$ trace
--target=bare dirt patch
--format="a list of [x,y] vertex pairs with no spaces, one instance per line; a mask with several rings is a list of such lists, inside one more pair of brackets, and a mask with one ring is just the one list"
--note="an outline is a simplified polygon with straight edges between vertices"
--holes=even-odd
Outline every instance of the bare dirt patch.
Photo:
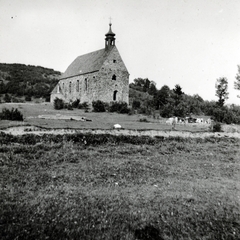
[[194,138],[198,138],[215,137],[219,138],[223,137],[232,138],[240,138],[240,132],[215,132],[217,133],[209,132],[197,132],[177,131],[173,131],[151,130],[143,130],[121,129],[107,129],[109,130],[103,129],[49,129],[32,126],[18,126],[16,127],[12,127],[5,129],[0,130],[2,132],[9,134],[15,135],[34,134],[38,135],[49,134],[59,135],[68,134],[84,133],[97,134],[123,135],[134,136],[139,136],[162,137],[173,137]]

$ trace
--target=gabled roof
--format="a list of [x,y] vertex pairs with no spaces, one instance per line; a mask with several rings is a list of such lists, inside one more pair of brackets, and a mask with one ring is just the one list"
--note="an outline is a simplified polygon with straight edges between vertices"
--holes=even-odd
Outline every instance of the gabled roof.
[[71,63],[67,69],[60,77],[60,79],[62,79],[78,75],[81,75],[92,72],[99,71],[104,62],[109,54],[113,48],[114,47],[111,47],[106,49],[106,48],[96,51],[83,55],[79,56]]

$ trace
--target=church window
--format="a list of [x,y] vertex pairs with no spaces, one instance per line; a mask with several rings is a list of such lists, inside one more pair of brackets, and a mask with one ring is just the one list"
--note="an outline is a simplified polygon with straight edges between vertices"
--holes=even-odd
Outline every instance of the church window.
[[63,91],[64,89],[64,82],[62,85]]
[[117,99],[117,92],[119,91],[115,90],[113,94],[113,101],[116,101]]
[[112,76],[112,80],[116,80],[116,75],[115,74]]
[[116,63],[116,60],[114,58],[113,63]]
[[79,92],[79,80],[77,80],[76,87],[76,91]]
[[85,91],[89,90],[88,89],[88,82],[86,77],[85,79]]
[[57,93],[60,93],[60,87],[61,86],[57,85]]
[[69,93],[71,93],[71,82],[69,82]]

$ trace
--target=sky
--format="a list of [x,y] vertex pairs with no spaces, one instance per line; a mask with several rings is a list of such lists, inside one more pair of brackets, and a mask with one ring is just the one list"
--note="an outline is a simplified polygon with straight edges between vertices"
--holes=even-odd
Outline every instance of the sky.
[[19,63],[30,65],[41,66],[64,72],[73,60],[78,56],[104,48],[105,44],[105,35],[109,29],[110,17],[112,24],[112,30],[116,35],[116,45],[125,64],[130,74],[130,83],[136,78],[146,78],[155,82],[158,90],[165,84],[172,89],[177,83],[181,86],[184,93],[191,95],[198,94],[205,100],[217,100],[215,93],[215,84],[217,79],[225,76],[228,80],[229,98],[227,104],[240,104],[239,91],[234,90],[234,83],[240,61],[240,0],[50,0],[0,0],[0,63]]

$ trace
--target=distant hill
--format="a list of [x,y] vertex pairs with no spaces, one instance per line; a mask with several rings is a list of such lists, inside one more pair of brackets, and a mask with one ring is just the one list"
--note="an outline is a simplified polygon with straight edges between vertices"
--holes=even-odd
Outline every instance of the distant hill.
[[22,97],[24,96],[29,98],[33,97],[38,98],[42,97],[48,99],[52,90],[58,82],[58,77],[60,76],[61,72],[39,66],[35,66],[22,64],[12,64],[0,63],[0,94],[7,94],[11,96],[17,97]]

